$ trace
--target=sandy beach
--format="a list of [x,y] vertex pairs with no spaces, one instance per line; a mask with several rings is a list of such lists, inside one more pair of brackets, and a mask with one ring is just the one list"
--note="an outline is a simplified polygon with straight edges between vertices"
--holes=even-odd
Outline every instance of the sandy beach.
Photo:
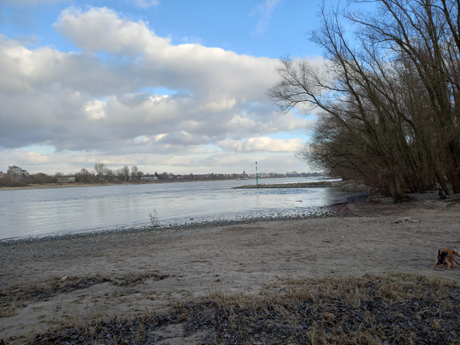
[[[178,231],[151,231],[132,233],[108,234],[79,238],[28,243],[4,243],[0,245],[0,284],[3,301],[0,312],[0,344],[20,344],[51,328],[68,323],[83,322],[95,315],[110,316],[126,316],[166,310],[176,302],[206,296],[213,292],[257,294],[264,285],[295,279],[332,277],[362,277],[367,274],[418,273],[425,276],[460,282],[460,267],[432,269],[438,248],[460,248],[460,200],[452,195],[446,200],[438,200],[436,192],[416,196],[409,202],[395,204],[388,198],[373,196],[368,199],[332,206],[337,216],[285,221],[274,221]],[[165,344],[198,344],[198,335],[189,339],[179,338],[179,330],[171,331],[165,337]],[[67,282],[79,282],[79,286],[60,290],[56,288]],[[7,295],[26,296],[9,303]],[[65,277],[62,283],[56,282]]]

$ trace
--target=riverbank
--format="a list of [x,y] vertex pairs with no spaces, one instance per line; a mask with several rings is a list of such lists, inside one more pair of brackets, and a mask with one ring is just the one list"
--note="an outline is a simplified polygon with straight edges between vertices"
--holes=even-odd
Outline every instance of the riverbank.
[[59,183],[28,184],[22,186],[12,187],[0,186],[0,191],[16,190],[39,189],[64,188],[87,187],[102,187],[106,186],[129,185],[127,186],[136,185],[153,184],[184,183],[203,182],[216,181],[214,182],[223,181],[232,181],[233,179],[204,180],[185,180],[169,179],[167,180],[141,181],[131,182],[109,183],[83,183],[79,182]]
[[55,183],[33,184],[28,184],[24,186],[16,187],[9,187],[1,186],[0,191],[15,190],[40,189],[65,188],[88,187],[104,187],[108,186],[129,185],[137,185],[157,183],[165,183],[188,182],[195,182],[193,181],[171,181],[168,180],[164,181],[150,181],[131,183],[128,182],[124,183],[78,183],[80,182],[72,183]]
[[[453,197],[445,201],[438,200],[436,192],[414,196],[412,201],[398,204],[376,195],[331,207],[332,215],[306,219],[263,222],[177,230],[115,233],[0,246],[0,287],[0,342],[15,344],[35,341],[44,344],[72,342],[79,343],[78,336],[89,337],[91,328],[97,331],[104,343],[109,343],[110,327],[116,326],[121,330],[135,329],[140,340],[146,334],[157,339],[149,343],[179,344],[216,343],[209,340],[221,336],[221,343],[231,343],[239,324],[243,328],[255,322],[246,335],[251,344],[264,343],[268,328],[257,328],[257,319],[234,317],[235,329],[228,324],[200,324],[204,316],[195,320],[194,312],[203,307],[210,311],[220,304],[224,309],[240,297],[242,305],[254,300],[253,309],[267,297],[280,298],[297,286],[296,291],[302,291],[303,284],[324,285],[324,294],[333,283],[362,288],[361,301],[369,301],[370,285],[386,279],[369,277],[392,275],[388,283],[401,281],[400,285],[424,283],[419,277],[427,277],[425,294],[441,289],[433,278],[454,282],[441,287],[445,291],[460,281],[460,269],[431,269],[439,248],[460,248],[458,234],[460,219],[460,203]],[[401,303],[401,295],[383,297],[382,302]],[[66,327],[74,329],[75,338],[64,339]],[[301,295],[315,311],[314,296]],[[327,309],[320,309],[315,317],[319,324]],[[358,310],[365,318],[364,306],[356,301]],[[443,323],[442,315],[426,321]],[[34,335],[46,333],[48,329],[56,330],[39,339]],[[445,334],[459,333],[458,326]],[[144,320],[142,333],[139,320]]]
[[333,181],[323,180],[325,181],[309,182],[294,183],[272,184],[262,184],[264,183],[257,184],[245,185],[241,186],[233,187],[233,189],[242,189],[265,188],[309,188],[332,187],[340,187],[344,185],[344,181]]
[[233,189],[253,189],[276,188],[326,188],[324,187],[338,188],[342,191],[347,192],[357,193],[366,192],[370,190],[368,186],[357,182],[352,181],[334,180],[320,180],[322,181],[308,182],[293,183],[271,184],[263,184],[265,183],[246,185],[233,187]]
[[[64,188],[87,187],[102,187],[106,186],[129,185],[157,184],[172,183],[206,182],[213,181],[217,182],[220,181],[231,181],[234,179],[202,180],[180,180],[174,179],[172,180],[139,181],[133,182],[109,183],[83,183],[79,182],[59,183],[28,184],[23,186],[12,187],[0,186],[0,191],[16,190],[39,189]],[[295,183],[273,184],[258,184],[259,188],[303,188],[312,187],[310,188],[319,187],[335,187],[358,186],[359,184],[351,182],[323,180],[323,181],[308,183]],[[254,184],[237,187],[234,188],[258,188],[253,179]],[[285,178],[279,178],[279,180],[285,180]],[[262,177],[260,181],[264,180]]]

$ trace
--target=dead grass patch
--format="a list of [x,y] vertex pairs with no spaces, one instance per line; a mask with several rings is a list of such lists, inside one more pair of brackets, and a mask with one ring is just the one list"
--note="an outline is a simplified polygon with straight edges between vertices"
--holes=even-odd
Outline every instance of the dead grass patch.
[[92,319],[86,324],[57,328],[35,338],[31,343],[40,345],[73,343],[84,344],[108,344],[119,343],[121,339],[130,344],[152,344],[163,340],[160,330],[168,325],[181,324],[183,328],[183,336],[202,334],[201,344],[374,344],[450,344],[458,342],[460,334],[460,292],[458,284],[429,278],[416,274],[397,274],[386,276],[368,276],[357,278],[290,280],[265,286],[258,295],[230,294],[212,287],[207,298],[179,303],[171,308],[169,313],[160,315],[151,313],[129,319],[117,317]]
[[120,278],[115,278],[106,276],[98,275],[91,277],[69,277],[62,281],[56,277],[52,278],[40,283],[31,283],[18,285],[14,285],[0,291],[0,318],[9,317],[17,314],[17,310],[26,306],[28,302],[35,302],[48,299],[59,294],[89,288],[97,284],[108,283],[120,287],[131,287],[142,283],[148,279],[162,280],[168,277],[169,275],[152,272],[147,272],[143,273],[126,275]]

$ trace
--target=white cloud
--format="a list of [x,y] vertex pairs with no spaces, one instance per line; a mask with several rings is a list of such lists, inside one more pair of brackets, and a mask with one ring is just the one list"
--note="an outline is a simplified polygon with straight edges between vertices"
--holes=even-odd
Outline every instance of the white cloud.
[[158,37],[143,21],[134,22],[121,18],[112,10],[105,8],[94,8],[84,13],[77,9],[72,8],[62,12],[59,20],[55,25],[56,30],[67,37],[76,45],[80,47],[86,52],[105,52],[118,56],[127,56],[132,58],[132,72],[142,72],[138,80],[173,89],[190,89],[205,96],[220,97],[231,95],[240,98],[265,97],[267,85],[273,84],[277,79],[275,71],[275,60],[266,58],[257,58],[238,54],[218,48],[205,47],[199,44],[188,44],[172,45],[170,39]]
[[265,2],[258,4],[249,15],[254,16],[259,15],[259,20],[256,26],[256,32],[260,34],[265,32],[270,24],[272,14],[277,4],[281,2],[281,0],[265,0]]
[[182,39],[183,42],[188,43],[203,44],[203,38],[199,37],[191,36],[184,36]]
[[256,137],[240,141],[232,140],[228,140],[219,142],[218,145],[226,151],[241,152],[295,152],[299,150],[303,143],[300,138],[294,139],[282,140],[284,139],[273,139],[269,137]]
[[0,162],[7,162],[7,164],[0,167],[0,171],[5,169],[9,165],[15,165],[22,166],[26,170],[30,172],[34,172],[38,171],[33,167],[49,164],[53,162],[52,156],[48,154],[43,154],[36,152],[28,150],[20,150],[18,149],[16,150],[0,151]]
[[[280,114],[271,104],[265,91],[279,79],[275,71],[276,60],[243,55],[217,48],[211,48],[198,44],[174,44],[167,38],[158,37],[143,21],[131,21],[106,8],[92,8],[85,12],[71,7],[63,12],[54,27],[84,51],[64,53],[52,47],[28,48],[19,42],[0,36],[0,147],[16,150],[27,145],[45,144],[56,148],[58,152],[68,152],[55,160],[56,154],[48,154],[48,164],[63,164],[69,154],[68,167],[85,163],[90,158],[117,162],[125,159],[131,163],[133,157],[146,162],[154,155],[156,160],[168,163],[168,155],[203,155],[201,164],[210,164],[218,162],[214,155],[211,160],[210,146],[219,151],[218,145],[229,152],[291,152],[297,140],[275,141],[268,136],[279,131],[302,133],[309,122],[290,113]],[[158,95],[139,90],[151,90],[164,87],[172,92],[168,95]],[[98,51],[110,55],[109,59],[99,58]],[[314,61],[319,67],[325,62],[319,59]]]
[[150,140],[151,139],[145,136],[139,136],[135,138],[134,139],[134,143],[137,144],[145,144],[149,142]]
[[88,120],[98,120],[102,119],[106,117],[105,106],[106,108],[106,102],[105,102],[98,100],[92,100],[87,102],[84,108],[85,113]]
[[223,111],[224,110],[228,110],[233,108],[236,104],[236,100],[234,99],[219,99],[221,100],[216,100],[210,101],[199,107],[198,111],[209,111],[214,113]]
[[154,50],[163,49],[170,45],[170,40],[158,37],[147,26],[143,21],[133,22],[125,19],[121,19],[114,11],[105,7],[103,8],[93,8],[84,13],[80,10],[76,8],[70,8],[63,11],[58,21],[54,26],[57,31],[72,40],[74,44],[86,51],[99,52],[105,52],[113,54],[133,56],[142,53],[146,48]]
[[153,6],[157,6],[160,4],[158,0],[136,0],[134,1],[136,5],[137,6],[143,8],[147,8]]
[[145,173],[161,172],[166,171],[181,174],[212,172],[217,173],[240,173],[245,169],[247,173],[255,172],[255,161],[258,162],[259,172],[286,172],[287,170],[310,171],[309,167],[303,162],[296,160],[291,152],[285,153],[264,153],[250,152],[245,154],[228,152],[214,152],[199,150],[194,152],[176,153],[172,155],[164,155],[153,152],[143,153],[101,154],[97,152],[83,152],[61,151],[51,154],[43,154],[28,150],[16,149],[0,152],[0,164],[6,168],[7,164],[20,166],[31,173],[38,172],[53,174],[57,172],[74,173],[83,168],[93,171],[95,162],[102,162],[112,169],[117,169],[127,165],[137,165],[139,169]]
[[154,140],[157,141],[161,140],[162,139],[168,135],[164,133],[163,134],[159,134],[154,137]]

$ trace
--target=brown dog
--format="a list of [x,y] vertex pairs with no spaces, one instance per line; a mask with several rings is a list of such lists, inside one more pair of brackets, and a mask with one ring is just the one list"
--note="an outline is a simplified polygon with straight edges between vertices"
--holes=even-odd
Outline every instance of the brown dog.
[[445,249],[441,250],[438,250],[436,261],[435,265],[431,267],[433,268],[440,264],[446,264],[448,269],[455,266],[454,255],[456,255],[460,257],[460,253],[454,250],[450,249]]

